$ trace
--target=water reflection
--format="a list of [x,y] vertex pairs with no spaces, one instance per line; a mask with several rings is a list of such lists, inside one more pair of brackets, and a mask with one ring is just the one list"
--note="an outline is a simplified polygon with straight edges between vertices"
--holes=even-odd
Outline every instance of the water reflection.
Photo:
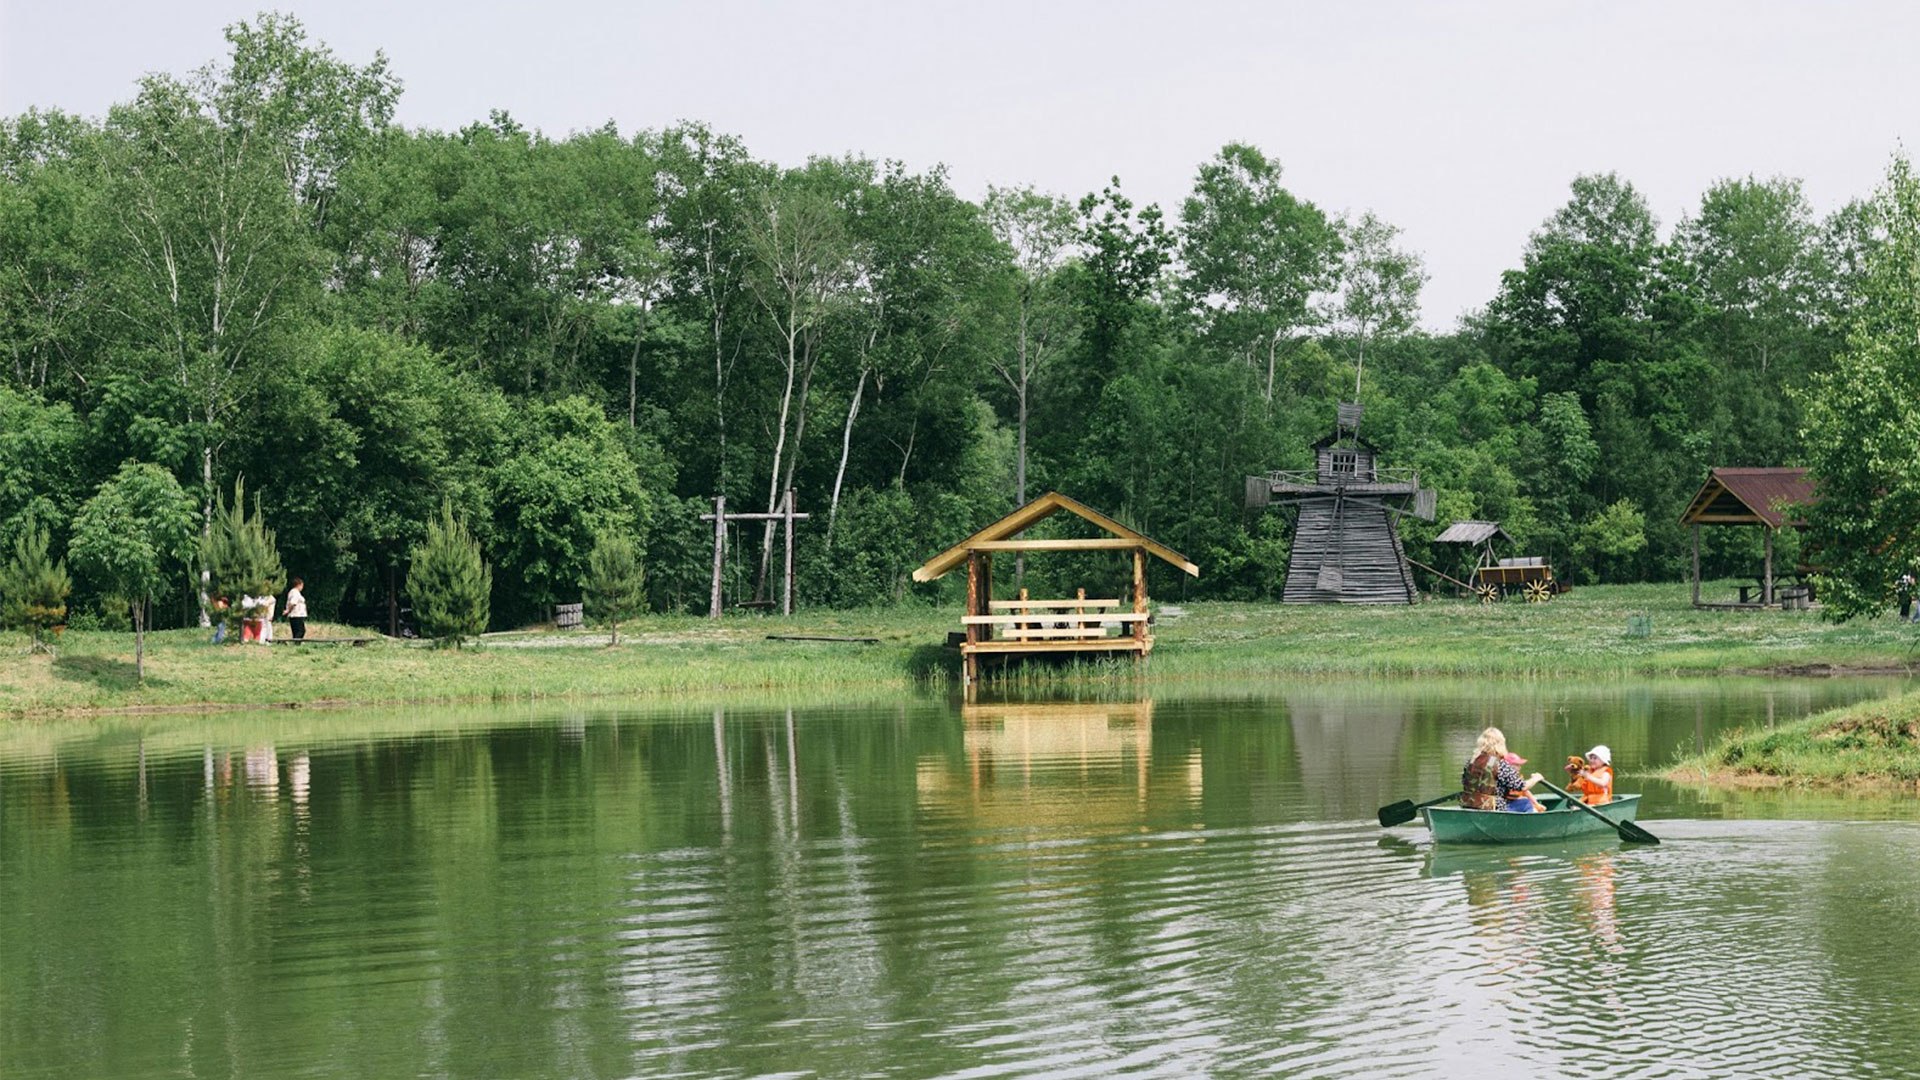
[[[864,708],[758,707],[388,716],[106,723],[80,732],[0,734],[0,1047],[7,1075],[636,1075],[1271,1072],[1334,1076],[1457,1074],[1483,1050],[1552,1076],[1581,1070],[1579,1049],[1603,1040],[1620,1072],[1656,1072],[1682,1054],[1699,1075],[1840,1075],[1920,1060],[1920,971],[1892,962],[1920,891],[1920,814],[1909,799],[1864,825],[1859,810],[1641,784],[1665,845],[1635,850],[1608,836],[1548,849],[1442,849],[1412,827],[1381,836],[1375,807],[1450,786],[1461,741],[1491,721],[1543,744],[1606,741],[1644,761],[1731,724],[1783,719],[1842,695],[1839,684],[1761,689],[1715,684],[1598,687],[1306,686],[1219,696],[1109,702],[887,702]],[[1751,987],[1797,1004],[1792,1036],[1775,1040]]]

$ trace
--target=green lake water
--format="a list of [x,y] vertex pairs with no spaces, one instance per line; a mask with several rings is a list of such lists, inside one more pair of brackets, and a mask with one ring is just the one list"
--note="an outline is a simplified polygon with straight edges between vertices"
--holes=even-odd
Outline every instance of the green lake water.
[[[961,703],[944,699],[696,707],[524,707],[477,711],[303,712],[16,725],[0,730],[0,1077],[488,1077],[1161,1075],[1851,1077],[1920,1075],[1920,798],[1715,790],[1662,783],[1651,773],[1731,726],[1757,727],[1903,688],[1893,680],[1307,684],[1126,700]],[[1626,846],[1611,838],[1535,848],[1436,849],[1417,825],[1381,831],[1376,807],[1451,791],[1475,733],[1490,722],[1550,777],[1563,756],[1605,741],[1659,846]]]

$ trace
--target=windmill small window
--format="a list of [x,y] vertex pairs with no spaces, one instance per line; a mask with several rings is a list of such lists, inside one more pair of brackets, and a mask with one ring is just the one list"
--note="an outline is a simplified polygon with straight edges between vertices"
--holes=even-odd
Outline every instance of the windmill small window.
[[1331,472],[1336,476],[1352,477],[1358,472],[1358,455],[1354,450],[1342,449],[1334,449],[1331,453]]

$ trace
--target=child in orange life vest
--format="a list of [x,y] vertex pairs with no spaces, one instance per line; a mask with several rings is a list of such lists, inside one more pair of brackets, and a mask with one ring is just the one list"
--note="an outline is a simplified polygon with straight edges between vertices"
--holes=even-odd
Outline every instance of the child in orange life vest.
[[1610,749],[1605,744],[1596,746],[1585,755],[1584,767],[1577,768],[1571,763],[1568,768],[1572,776],[1568,786],[1570,790],[1581,795],[1584,802],[1589,805],[1603,805],[1609,803],[1613,796],[1613,774]]
[[[1510,812],[1540,812],[1544,809],[1533,796],[1528,786],[1508,792],[1506,809]],[[1503,755],[1505,761],[1516,767],[1525,764],[1526,759],[1516,753],[1509,751]],[[1530,785],[1540,779],[1537,773],[1523,782],[1523,785]]]

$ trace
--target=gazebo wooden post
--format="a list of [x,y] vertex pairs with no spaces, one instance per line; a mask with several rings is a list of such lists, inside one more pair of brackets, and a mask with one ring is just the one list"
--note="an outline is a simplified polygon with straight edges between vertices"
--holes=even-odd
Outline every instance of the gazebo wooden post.
[[[967,586],[965,610],[969,614],[978,614],[980,606],[981,555],[970,551],[967,556]],[[965,649],[963,659],[963,682],[970,687],[976,681],[978,673],[978,656],[969,649]],[[979,640],[980,627],[969,622],[964,629],[966,646],[971,646]]]
[[1773,602],[1774,585],[1773,578],[1773,546],[1774,530],[1763,525],[1764,533],[1764,571],[1762,597],[1762,606],[1770,606]]
[[1696,521],[1691,527],[1692,541],[1692,570],[1691,574],[1692,590],[1692,605],[1698,607],[1700,602],[1701,574],[1700,556],[1701,526]]
[[1144,642],[1147,636],[1147,623],[1144,617],[1148,611],[1148,599],[1146,578],[1145,549],[1137,546],[1133,551],[1133,610],[1135,614],[1142,617],[1133,622],[1133,635],[1137,641]]

